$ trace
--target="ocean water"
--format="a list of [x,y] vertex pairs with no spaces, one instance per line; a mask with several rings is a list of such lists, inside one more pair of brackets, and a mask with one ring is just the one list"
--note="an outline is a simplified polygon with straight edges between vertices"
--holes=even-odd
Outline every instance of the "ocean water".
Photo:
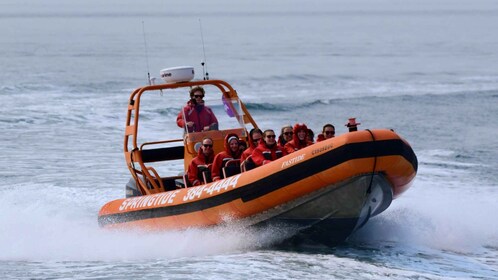
[[[0,167],[0,272],[2,279],[249,279],[498,279],[498,48],[498,3],[494,1],[368,1],[364,0],[346,1],[193,1],[188,3],[160,1],[23,1],[5,0],[0,3],[0,99],[1,148]],[[104,202],[124,196],[124,187],[130,176],[122,154],[127,99],[132,90],[147,83],[147,71],[157,78],[161,68],[183,65],[195,65],[197,73],[202,73],[200,62],[204,59],[200,22],[204,39],[205,58],[210,77],[224,79],[234,86],[260,126],[277,130],[284,124],[304,122],[317,133],[326,122],[335,123],[338,134],[347,132],[344,125],[349,117],[356,117],[363,128],[393,128],[411,143],[419,159],[419,172],[412,187],[341,246],[334,248],[278,248],[274,246],[286,233],[278,228],[251,230],[231,227],[156,234],[104,231],[97,226],[97,213]],[[157,119],[167,135],[181,134],[173,121],[184,100],[174,99],[166,108],[154,107],[142,112],[151,119]]]

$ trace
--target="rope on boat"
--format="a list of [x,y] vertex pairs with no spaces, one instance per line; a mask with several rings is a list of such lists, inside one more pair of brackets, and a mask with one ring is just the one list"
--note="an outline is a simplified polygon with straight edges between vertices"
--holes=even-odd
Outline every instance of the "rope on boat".
[[[375,155],[374,160],[373,168],[370,181],[369,186],[367,189],[367,194],[370,194],[371,192],[373,181],[373,177],[374,179],[375,172],[377,161],[377,155],[376,157]],[[372,141],[375,142],[376,140],[374,135],[371,130],[367,129],[366,129],[370,134],[372,138]]]

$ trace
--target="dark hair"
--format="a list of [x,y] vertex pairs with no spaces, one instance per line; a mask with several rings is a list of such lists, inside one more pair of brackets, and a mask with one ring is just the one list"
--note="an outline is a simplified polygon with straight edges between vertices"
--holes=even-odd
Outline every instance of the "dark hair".
[[262,133],[261,129],[257,128],[254,128],[250,130],[249,134],[252,140],[252,138],[253,134],[258,132],[263,135],[263,131]]
[[288,124],[289,125],[285,125],[281,128],[281,132],[280,135],[283,135],[284,133],[284,131],[286,128],[290,128],[292,130],[293,129],[292,125]]
[[205,93],[205,92],[203,88],[199,86],[196,86],[192,88],[189,93],[190,93],[190,97],[193,98],[194,93],[198,91],[201,91],[204,97]]
[[314,134],[313,130],[308,128],[307,133],[308,133],[308,137],[309,136],[313,139],[314,138]]
[[335,132],[335,128],[334,125],[330,124],[326,124],[323,126],[322,133],[324,133],[326,128],[329,127],[333,128]]

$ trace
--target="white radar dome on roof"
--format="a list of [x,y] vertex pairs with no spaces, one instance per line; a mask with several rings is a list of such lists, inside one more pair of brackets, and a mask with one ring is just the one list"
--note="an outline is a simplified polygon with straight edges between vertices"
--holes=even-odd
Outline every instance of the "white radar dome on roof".
[[161,78],[167,83],[187,82],[192,80],[194,77],[194,67],[190,66],[180,66],[178,67],[174,67],[162,69],[160,72]]

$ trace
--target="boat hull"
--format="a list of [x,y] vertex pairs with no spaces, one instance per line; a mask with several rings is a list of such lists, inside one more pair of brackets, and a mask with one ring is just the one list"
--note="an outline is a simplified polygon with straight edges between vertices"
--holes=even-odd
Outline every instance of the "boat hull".
[[263,222],[255,225],[261,227],[284,227],[295,232],[290,241],[295,242],[304,242],[311,241],[333,246],[344,241],[355,231],[363,226],[370,218],[383,212],[391,204],[393,197],[391,185],[382,174],[367,174],[344,181],[337,185],[332,185],[282,206],[281,213],[267,218],[262,217]]
[[276,225],[290,226],[297,229],[296,235],[307,236],[326,244],[334,244],[343,240],[353,232],[367,222],[369,218],[382,212],[389,206],[392,200],[409,188],[416,174],[417,168],[417,159],[408,143],[392,131],[384,130],[368,130],[349,133],[315,144],[258,168],[219,181],[196,187],[177,190],[156,194],[112,201],[103,206],[99,214],[99,223],[102,227],[115,228],[137,228],[143,230],[179,230],[194,227],[206,227],[229,223],[238,223],[249,226]]

